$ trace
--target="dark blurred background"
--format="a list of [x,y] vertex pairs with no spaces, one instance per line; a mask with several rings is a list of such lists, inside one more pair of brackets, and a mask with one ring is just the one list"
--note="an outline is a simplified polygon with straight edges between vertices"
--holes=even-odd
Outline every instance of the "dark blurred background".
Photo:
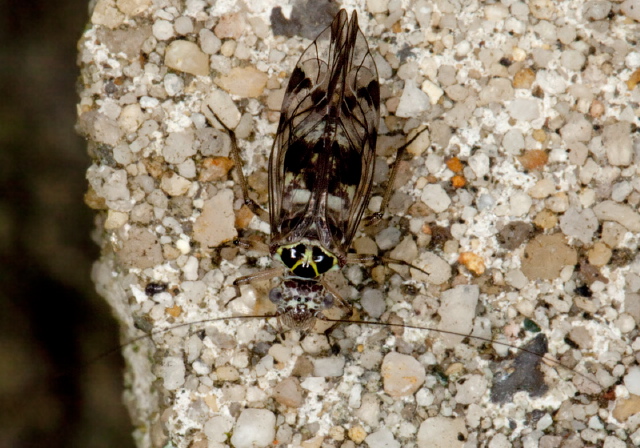
[[86,187],[84,173],[89,163],[84,141],[73,132],[76,115],[76,44],[88,18],[87,1],[69,0],[64,2],[0,0],[0,385],[0,447],[132,447],[131,424],[122,403],[122,361],[117,353],[96,362],[90,361],[118,345],[117,329],[106,304],[95,293],[89,276],[92,262],[98,255],[98,249],[89,237],[92,227],[92,213],[82,202]]

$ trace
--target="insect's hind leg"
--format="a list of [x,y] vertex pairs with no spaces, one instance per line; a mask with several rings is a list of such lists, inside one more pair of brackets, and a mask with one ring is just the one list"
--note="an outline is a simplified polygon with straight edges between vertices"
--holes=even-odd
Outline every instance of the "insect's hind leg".
[[248,183],[242,169],[243,163],[241,158],[236,136],[234,131],[225,124],[219,116],[209,107],[212,114],[218,122],[224,129],[230,137],[232,147],[231,150],[231,154],[240,186],[242,191],[244,204],[255,214],[259,216],[261,220],[268,222],[269,220],[268,212],[263,209],[262,207],[249,197]]
[[375,224],[381,220],[391,198],[391,196],[394,190],[393,186],[397,175],[400,164],[399,162],[403,159],[407,149],[410,145],[418,139],[427,128],[425,128],[419,131],[407,142],[398,148],[396,155],[383,196],[379,211],[370,216],[365,220],[367,226]]

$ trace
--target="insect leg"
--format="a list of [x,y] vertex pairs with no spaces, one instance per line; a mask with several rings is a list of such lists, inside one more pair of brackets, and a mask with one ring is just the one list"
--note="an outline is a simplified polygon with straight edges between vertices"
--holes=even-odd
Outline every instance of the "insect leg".
[[[344,316],[339,320],[344,321],[348,321],[353,314],[353,308],[339,293],[335,288],[326,282],[322,281],[320,282],[323,286],[335,299],[334,305],[338,307],[344,311]],[[324,331],[325,336],[333,354],[336,355],[340,352],[340,346],[336,343],[331,344],[330,335],[339,323],[327,318],[321,312],[317,317],[317,318],[326,322],[334,322],[331,326]]]
[[347,254],[347,264],[362,264],[370,262],[376,262],[391,263],[406,266],[410,268],[418,270],[426,275],[430,275],[429,273],[418,267],[412,264],[402,260],[399,260],[388,257],[375,255],[363,255]]
[[252,274],[241,277],[235,280],[233,284],[235,288],[236,292],[236,296],[227,301],[224,306],[228,306],[231,302],[235,300],[241,296],[241,292],[239,286],[247,284],[254,281],[263,280],[267,280],[275,277],[282,276],[284,271],[283,268],[273,268],[266,270],[262,271]]
[[263,221],[268,222],[269,218],[268,214],[262,207],[249,197],[247,180],[242,171],[243,162],[240,156],[240,152],[235,132],[230,128],[217,116],[213,110],[209,106],[209,109],[213,115],[230,137],[232,146],[231,151],[231,155],[233,159],[240,186],[242,190],[244,204],[248,206],[252,212],[260,217]]
[[393,186],[398,172],[399,164],[406,152],[406,149],[428,128],[426,128],[416,133],[416,134],[407,142],[397,149],[394,162],[388,180],[380,207],[379,211],[368,218],[366,224],[371,225],[377,223],[383,216],[385,210],[391,198],[391,195],[394,190]]

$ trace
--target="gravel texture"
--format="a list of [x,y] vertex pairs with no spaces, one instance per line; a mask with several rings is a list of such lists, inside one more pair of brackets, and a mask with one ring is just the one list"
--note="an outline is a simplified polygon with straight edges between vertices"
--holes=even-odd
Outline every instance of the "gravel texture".
[[[79,45],[81,68],[78,131],[88,139],[93,165],[88,169],[86,203],[97,211],[95,235],[103,254],[93,267],[93,279],[121,323],[124,341],[144,336],[123,349],[127,363],[125,399],[137,428],[134,437],[139,447],[301,446],[306,447],[391,447],[630,446],[640,444],[640,369],[638,365],[640,309],[640,162],[640,51],[640,2],[533,0],[494,3],[392,0],[344,1],[343,6],[352,12],[357,2],[360,25],[374,53],[381,77],[382,119],[378,161],[391,163],[395,148],[417,129],[426,129],[401,165],[387,216],[358,236],[354,247],[363,254],[392,252],[426,272],[391,263],[385,266],[349,266],[330,281],[362,318],[438,328],[523,345],[533,338],[531,320],[547,336],[549,352],[572,370],[535,361],[510,363],[516,355],[495,344],[427,331],[352,324],[336,326],[331,338],[340,350],[336,355],[321,332],[302,339],[261,319],[231,319],[193,324],[210,318],[270,314],[269,280],[235,289],[234,279],[266,269],[270,259],[261,249],[268,226],[243,206],[240,188],[234,181],[228,137],[214,124],[211,109],[238,134],[251,198],[267,207],[266,166],[288,77],[308,41],[329,22],[331,13],[306,1],[245,3],[192,1],[98,0]],[[545,378],[534,394],[515,388],[506,403],[493,403],[491,390],[502,381],[518,385],[519,369],[534,369],[530,379]],[[379,207],[383,189],[377,184],[370,208]],[[249,241],[247,249],[230,244],[238,233]],[[166,292],[146,286],[166,283]]]

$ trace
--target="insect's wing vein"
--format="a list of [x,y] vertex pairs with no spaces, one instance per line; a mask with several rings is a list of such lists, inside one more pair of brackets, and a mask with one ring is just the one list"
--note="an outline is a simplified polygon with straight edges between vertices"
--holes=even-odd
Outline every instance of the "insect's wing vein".
[[273,243],[287,243],[303,238],[317,239],[328,248],[345,252],[350,244],[370,195],[379,112],[379,87],[376,67],[364,36],[358,27],[356,14],[349,20],[343,9],[331,24],[304,52],[294,70],[284,97],[279,126],[269,165],[270,185],[270,213]]

